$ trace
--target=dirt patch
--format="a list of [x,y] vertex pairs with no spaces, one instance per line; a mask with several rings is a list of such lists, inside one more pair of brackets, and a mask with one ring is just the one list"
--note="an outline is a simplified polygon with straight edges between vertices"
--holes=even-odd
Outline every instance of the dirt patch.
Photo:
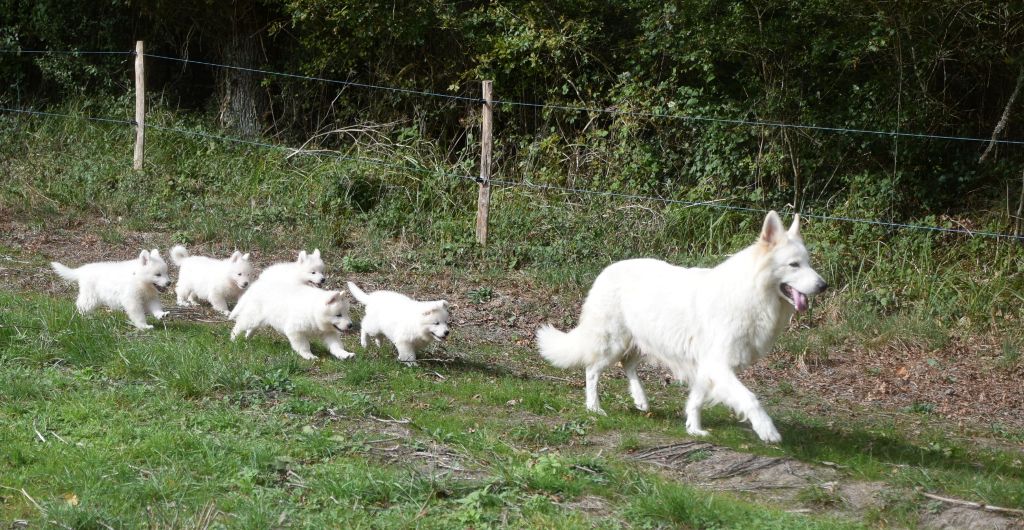
[[[851,479],[837,469],[814,465],[792,459],[749,454],[699,441],[687,441],[626,453],[626,458],[653,466],[673,479],[706,489],[732,492],[754,501],[771,503],[797,512],[824,512],[861,520],[867,512],[885,507],[887,498],[892,498],[895,488],[884,483]],[[922,507],[919,521],[922,528],[947,529],[976,528],[997,529],[1024,528],[1024,521],[984,510],[941,503],[919,503]],[[914,495],[906,490],[903,495]]]

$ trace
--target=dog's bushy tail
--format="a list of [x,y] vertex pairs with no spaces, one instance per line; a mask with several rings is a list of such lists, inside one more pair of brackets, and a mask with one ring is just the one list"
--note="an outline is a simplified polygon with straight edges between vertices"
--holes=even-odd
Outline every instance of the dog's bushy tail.
[[76,281],[78,278],[78,274],[76,269],[72,269],[64,265],[57,262],[51,262],[51,266],[58,275],[62,278],[67,281]]
[[553,365],[560,368],[569,368],[582,366],[587,364],[588,359],[596,353],[595,345],[589,338],[586,330],[579,327],[567,333],[561,331],[550,325],[545,325],[537,330],[537,342],[541,356]]
[[187,250],[184,246],[179,244],[174,246],[170,251],[170,256],[172,261],[175,265],[180,266],[182,262],[185,258],[189,257],[189,254]]
[[369,295],[362,290],[352,282],[347,282],[348,289],[356,300],[365,305],[369,302]]

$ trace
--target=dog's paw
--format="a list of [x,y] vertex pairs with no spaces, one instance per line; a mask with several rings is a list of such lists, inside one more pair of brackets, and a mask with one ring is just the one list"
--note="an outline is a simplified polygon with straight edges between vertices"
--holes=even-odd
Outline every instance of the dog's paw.
[[599,406],[594,406],[588,405],[586,409],[592,413],[594,413],[603,416],[607,416],[607,413]]
[[343,350],[337,351],[331,351],[331,354],[336,358],[340,360],[348,359],[354,357],[355,353]]
[[691,435],[691,436],[704,437],[708,436],[710,433],[706,430],[701,429],[697,428],[687,427],[687,433]]
[[297,352],[300,356],[302,358],[305,360],[316,360],[317,358],[316,356],[310,353],[304,352]]
[[640,403],[635,403],[635,405],[636,409],[642,412],[648,412],[649,410],[649,406],[647,402],[638,402]]
[[149,324],[144,324],[140,325],[136,324],[132,324],[135,325],[138,329],[143,330],[150,330],[154,329],[154,326]]
[[163,311],[156,311],[158,312],[154,312],[154,317],[159,320],[161,320],[166,316],[170,313],[169,312]]
[[769,429],[764,430],[764,432],[760,431],[756,431],[759,437],[763,442],[768,443],[776,443],[781,442],[781,436],[779,432],[773,426],[769,426]]

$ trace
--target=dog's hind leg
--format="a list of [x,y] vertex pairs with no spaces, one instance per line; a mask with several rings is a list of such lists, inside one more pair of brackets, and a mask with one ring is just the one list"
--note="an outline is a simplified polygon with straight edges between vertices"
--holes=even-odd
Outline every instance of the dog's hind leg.
[[690,382],[690,390],[685,410],[686,414],[686,425],[687,433],[693,436],[707,436],[709,433],[701,428],[701,409],[706,401],[707,397],[707,378],[699,374]]
[[622,361],[625,374],[629,382],[629,389],[637,409],[644,412],[648,411],[648,402],[637,373],[637,367],[641,359],[641,355],[635,351],[625,357]]
[[607,358],[603,358],[586,368],[586,406],[589,411],[602,415],[606,415],[605,411],[601,408],[598,393],[598,383],[600,376],[603,371],[612,361]]
[[714,370],[711,383],[711,396],[713,401],[720,402],[728,406],[738,415],[741,420],[749,419],[753,429],[763,442],[774,443],[781,441],[781,436],[776,429],[772,421],[753,393],[745,387],[730,369],[726,368]]

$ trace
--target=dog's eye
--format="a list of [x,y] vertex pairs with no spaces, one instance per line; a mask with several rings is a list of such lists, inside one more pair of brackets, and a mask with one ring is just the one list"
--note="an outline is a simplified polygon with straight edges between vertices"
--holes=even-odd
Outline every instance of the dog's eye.
[[790,267],[797,268],[800,266],[799,262],[791,262],[789,265]]

